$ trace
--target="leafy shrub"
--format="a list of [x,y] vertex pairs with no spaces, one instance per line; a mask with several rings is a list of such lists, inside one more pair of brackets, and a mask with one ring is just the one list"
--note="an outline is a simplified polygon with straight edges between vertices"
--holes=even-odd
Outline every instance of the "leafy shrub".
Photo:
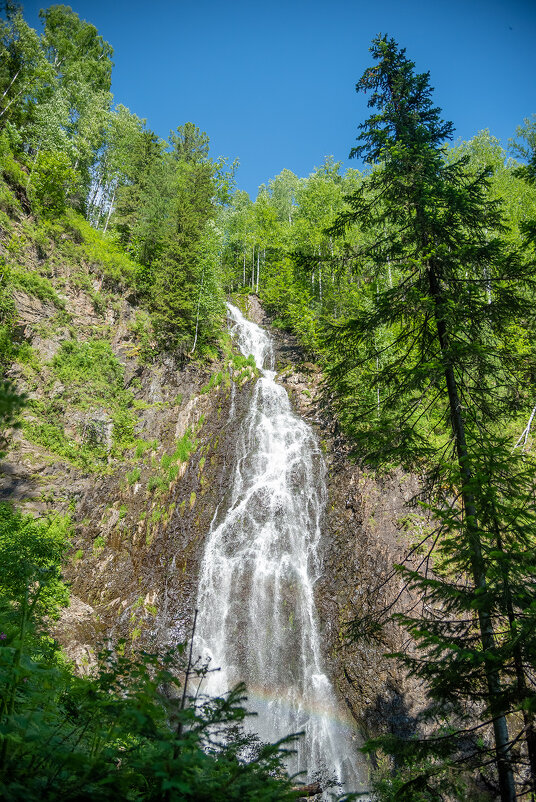
[[0,562],[2,569],[0,580],[0,609],[9,618],[20,613],[27,606],[31,606],[38,614],[55,617],[60,606],[65,606],[68,602],[68,590],[61,578],[60,565],[71,535],[71,524],[69,518],[56,515],[52,515],[39,519],[22,513],[3,501],[0,505]]
[[65,459],[81,469],[90,472],[101,472],[107,464],[107,454],[105,448],[95,443],[88,443],[80,444],[68,438],[60,425],[42,421],[24,421],[23,426],[24,434],[29,440],[42,446],[51,452]]
[[134,443],[134,436],[136,420],[130,411],[126,409],[119,409],[113,416],[113,425],[112,434],[114,455],[118,456],[122,455],[125,450],[132,447]]
[[38,155],[32,169],[29,187],[29,194],[34,207],[39,214],[49,217],[56,217],[64,213],[67,207],[69,196],[79,189],[80,180],[78,175],[72,167],[68,157],[64,152],[50,151],[41,151]]
[[60,349],[52,360],[52,365],[59,380],[63,383],[70,398],[75,401],[84,401],[92,405],[116,402],[124,393],[123,368],[113,353],[110,344],[104,340],[93,340],[86,342],[80,342],[73,340],[63,342]]
[[65,302],[58,296],[51,283],[47,278],[34,271],[27,270],[23,270],[19,268],[11,268],[10,275],[10,282],[12,286],[38,298],[45,302],[49,301],[59,309],[65,309]]
[[113,282],[134,287],[136,273],[139,267],[113,239],[112,235],[106,235],[94,229],[92,225],[79,214],[73,210],[68,210],[66,217],[68,224],[74,235],[78,238],[80,255],[93,266],[101,269],[104,276]]

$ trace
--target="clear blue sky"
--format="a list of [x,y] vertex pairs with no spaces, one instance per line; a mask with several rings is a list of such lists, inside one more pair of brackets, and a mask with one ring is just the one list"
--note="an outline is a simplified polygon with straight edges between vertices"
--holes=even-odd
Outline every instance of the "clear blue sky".
[[[238,185],[255,198],[258,186],[286,168],[304,177],[329,154],[347,166],[360,166],[346,159],[360,124],[367,114],[365,97],[355,93],[355,83],[371,60],[368,50],[372,38],[379,32],[395,37],[421,72],[429,70],[437,104],[456,127],[456,136],[467,139],[486,127],[505,145],[523,119],[536,111],[536,0],[348,0],[172,0],[73,0],[71,6],[82,18],[93,23],[114,49],[113,91],[116,102],[126,105],[165,139],[171,128],[190,120],[210,135],[212,156],[239,157]],[[23,2],[26,20],[41,31],[38,10],[44,3]]]

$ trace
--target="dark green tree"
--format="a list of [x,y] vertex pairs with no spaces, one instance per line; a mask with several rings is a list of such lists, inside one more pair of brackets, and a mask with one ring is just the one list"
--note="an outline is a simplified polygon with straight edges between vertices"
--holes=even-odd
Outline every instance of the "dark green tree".
[[[357,225],[364,234],[363,244],[348,251],[360,275],[365,277],[369,289],[360,295],[354,314],[328,328],[325,341],[339,352],[329,370],[332,387],[344,401],[344,418],[367,457],[381,464],[400,463],[428,468],[428,496],[439,524],[434,534],[436,576],[409,570],[405,577],[435,609],[436,619],[404,619],[422,653],[406,661],[412,671],[427,680],[431,697],[446,717],[455,713],[464,730],[468,713],[479,710],[483,721],[492,725],[500,798],[504,802],[516,799],[507,714],[527,703],[509,682],[516,636],[502,626],[508,617],[505,600],[519,553],[509,517],[493,514],[488,501],[495,491],[501,500],[499,477],[517,474],[499,431],[513,411],[528,400],[518,389],[531,370],[516,348],[510,329],[511,318],[527,321],[532,318],[530,267],[502,242],[500,208],[488,195],[490,170],[470,171],[466,157],[449,164],[444,157],[444,142],[452,137],[453,123],[443,121],[432,100],[428,73],[416,74],[413,65],[393,39],[378,35],[370,49],[376,64],[364,72],[356,91],[370,92],[368,105],[376,111],[361,125],[357,144],[350,154],[364,159],[372,168],[369,178],[348,198],[350,208],[339,215],[330,233],[340,234]],[[388,263],[397,279],[387,287],[378,280]],[[456,739],[441,741],[444,754],[455,745]],[[360,382],[373,391],[357,392]],[[522,484],[525,499],[531,486]],[[514,555],[508,560],[507,540]],[[521,521],[519,506],[514,520]]]
[[179,161],[192,163],[207,162],[209,153],[209,138],[207,134],[201,130],[191,122],[188,122],[177,128],[176,133],[171,131],[169,139],[173,158]]

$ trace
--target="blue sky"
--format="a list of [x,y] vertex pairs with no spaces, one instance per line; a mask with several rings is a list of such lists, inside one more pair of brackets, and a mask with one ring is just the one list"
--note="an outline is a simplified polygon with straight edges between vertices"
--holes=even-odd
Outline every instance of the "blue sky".
[[[505,145],[523,119],[536,111],[536,2],[532,0],[431,0],[427,3],[416,0],[273,0],[266,2],[235,0],[151,0],[73,0],[71,6],[82,18],[93,23],[114,49],[113,91],[116,101],[129,107],[162,137],[189,119],[210,135],[212,156],[239,157],[237,184],[255,198],[258,186],[286,168],[304,177],[329,154],[346,166],[361,166],[346,158],[357,133],[357,125],[367,116],[366,97],[355,94],[355,83],[371,61],[368,49],[372,39],[379,31],[394,37],[421,71],[430,71],[435,100],[445,118],[454,121],[456,136],[466,140],[486,127]],[[40,31],[38,12],[43,3],[23,2],[25,19]]]

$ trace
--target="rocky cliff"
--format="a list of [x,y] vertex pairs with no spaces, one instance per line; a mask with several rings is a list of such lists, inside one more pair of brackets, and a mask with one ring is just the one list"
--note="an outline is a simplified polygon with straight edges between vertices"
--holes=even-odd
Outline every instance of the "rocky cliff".
[[[248,404],[255,371],[229,351],[211,363],[191,361],[179,366],[169,354],[149,363],[143,359],[143,316],[132,297],[107,286],[95,265],[79,260],[76,274],[68,263],[49,254],[45,269],[38,249],[28,243],[24,257],[26,265],[46,277],[48,292],[15,291],[18,356],[10,373],[30,398],[23,427],[14,433],[0,476],[0,493],[38,515],[53,509],[72,515],[75,533],[64,571],[72,586],[72,602],[57,625],[56,636],[82,672],[90,670],[98,645],[122,638],[135,647],[158,649],[187,639],[194,611],[199,563],[205,536],[232,467],[235,440],[230,406],[239,411]],[[400,635],[392,626],[373,642],[351,643],[346,636],[346,624],[351,618],[393,602],[401,590],[396,579],[390,579],[393,563],[403,560],[408,511],[405,505],[416,492],[415,479],[399,473],[378,478],[358,468],[348,457],[348,446],[336,432],[328,412],[319,405],[320,372],[306,359],[291,336],[272,328],[277,347],[278,371],[297,411],[315,427],[325,452],[329,476],[329,501],[324,528],[323,575],[317,587],[317,603],[325,647],[325,655],[340,696],[365,736],[387,729],[411,733],[412,712],[419,690],[408,685],[383,653],[404,647]],[[250,297],[247,312],[257,323],[271,325],[257,300]]]

